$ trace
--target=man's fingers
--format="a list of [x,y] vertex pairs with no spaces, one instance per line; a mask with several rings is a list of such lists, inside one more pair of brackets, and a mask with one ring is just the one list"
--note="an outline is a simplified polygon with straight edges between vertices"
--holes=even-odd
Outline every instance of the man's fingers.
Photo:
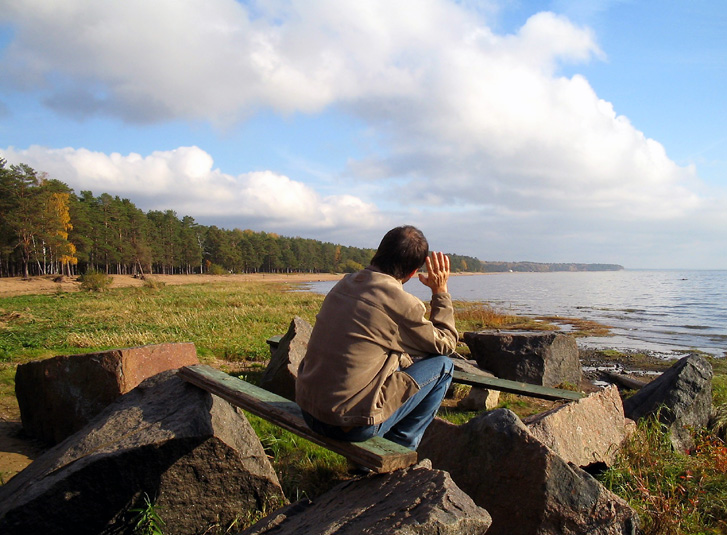
[[427,257],[427,267],[437,272],[446,271],[450,271],[450,260],[448,256],[441,252],[432,252],[430,257]]
[[439,269],[438,260],[436,256],[436,253],[432,252],[430,256],[426,258],[430,263],[433,270],[437,271]]
[[431,256],[432,258],[432,263],[434,268],[437,272],[441,271],[444,267],[442,255],[442,253],[432,252]]

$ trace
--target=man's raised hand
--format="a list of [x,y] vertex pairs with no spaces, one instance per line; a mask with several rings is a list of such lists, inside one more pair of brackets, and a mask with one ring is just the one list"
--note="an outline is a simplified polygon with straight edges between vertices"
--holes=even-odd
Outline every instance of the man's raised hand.
[[426,262],[427,274],[419,274],[419,281],[431,289],[433,294],[448,292],[447,282],[450,274],[450,260],[448,256],[441,252],[432,252],[430,256],[426,258]]

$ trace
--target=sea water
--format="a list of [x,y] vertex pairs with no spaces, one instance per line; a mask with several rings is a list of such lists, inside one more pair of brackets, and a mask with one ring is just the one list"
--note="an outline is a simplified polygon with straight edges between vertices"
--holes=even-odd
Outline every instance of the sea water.
[[[674,357],[691,350],[698,350],[717,356],[727,356],[727,271],[623,270],[607,272],[500,273],[454,276],[449,279],[449,289],[454,299],[486,302],[503,312],[527,316],[555,316],[593,320],[611,327],[611,335],[606,337],[588,337],[579,339],[580,347],[648,352],[657,356]],[[405,284],[406,290],[424,300],[430,297],[429,289],[414,279]],[[311,283],[310,290],[325,294],[336,282]]]

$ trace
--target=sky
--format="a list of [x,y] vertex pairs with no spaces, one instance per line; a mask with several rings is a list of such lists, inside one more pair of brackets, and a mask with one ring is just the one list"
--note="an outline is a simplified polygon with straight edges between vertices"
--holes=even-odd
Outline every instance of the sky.
[[551,1],[485,0],[250,0],[0,0],[0,156],[10,164],[24,163],[75,189],[126,197],[143,210],[171,210],[205,225],[256,230],[375,249],[386,230],[404,223],[422,228],[433,249],[496,261],[617,263],[629,268],[727,269],[727,4],[721,0],[555,0]]

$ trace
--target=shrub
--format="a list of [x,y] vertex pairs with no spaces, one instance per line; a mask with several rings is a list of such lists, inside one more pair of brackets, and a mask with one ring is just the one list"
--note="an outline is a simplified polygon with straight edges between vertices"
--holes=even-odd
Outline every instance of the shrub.
[[79,279],[81,283],[81,289],[88,291],[102,292],[106,291],[112,282],[113,278],[101,272],[93,270],[91,270],[80,276]]
[[150,290],[159,290],[167,285],[165,282],[150,278],[146,277],[143,284],[143,288]]
[[228,271],[223,267],[217,264],[211,264],[208,269],[208,273],[212,275],[224,275],[228,274]]
[[348,258],[344,263],[339,265],[338,268],[341,272],[346,273],[354,273],[360,271],[364,269],[363,265]]

